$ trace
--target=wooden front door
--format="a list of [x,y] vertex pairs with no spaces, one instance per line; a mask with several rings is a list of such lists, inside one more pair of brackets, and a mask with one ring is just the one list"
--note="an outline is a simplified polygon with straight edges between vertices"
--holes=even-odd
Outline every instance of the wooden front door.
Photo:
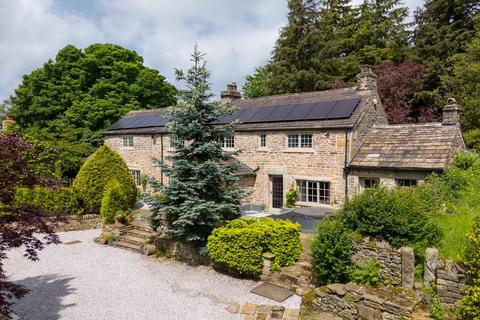
[[282,208],[283,206],[284,199],[283,198],[283,177],[281,176],[273,176],[272,178],[271,176],[272,188],[272,208]]

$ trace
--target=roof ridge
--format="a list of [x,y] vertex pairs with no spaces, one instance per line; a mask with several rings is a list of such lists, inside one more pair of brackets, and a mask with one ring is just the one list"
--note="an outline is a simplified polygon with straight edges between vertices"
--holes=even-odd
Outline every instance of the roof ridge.
[[326,90],[322,90],[303,92],[289,93],[277,94],[259,97],[243,99],[233,100],[233,104],[236,101],[256,101],[269,98],[276,97],[284,97],[295,96],[308,95],[312,95],[316,93],[333,93],[345,91],[351,91],[352,93],[356,93],[356,87],[347,87],[349,88],[330,89]]

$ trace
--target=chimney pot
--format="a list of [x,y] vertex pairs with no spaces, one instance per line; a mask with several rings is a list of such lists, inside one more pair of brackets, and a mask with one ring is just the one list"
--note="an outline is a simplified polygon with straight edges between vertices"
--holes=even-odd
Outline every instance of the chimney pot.
[[362,65],[361,70],[361,71],[357,76],[358,90],[377,90],[377,77],[373,71],[371,65]]
[[460,106],[459,106],[454,98],[449,98],[447,101],[447,105],[444,106],[443,111],[443,117],[442,124],[446,126],[460,126]]
[[241,97],[241,93],[237,90],[237,86],[235,82],[230,83],[232,84],[227,84],[227,90],[223,91],[221,91],[221,99],[222,101],[228,99],[233,100],[240,99]]

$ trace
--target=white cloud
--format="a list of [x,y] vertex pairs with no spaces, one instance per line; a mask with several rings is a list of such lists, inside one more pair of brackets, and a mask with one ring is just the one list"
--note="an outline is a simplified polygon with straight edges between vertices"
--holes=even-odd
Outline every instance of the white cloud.
[[[198,43],[200,50],[207,54],[208,66],[211,70],[214,93],[218,93],[228,82],[236,81],[241,85],[246,74],[250,74],[254,67],[264,64],[268,59],[280,29],[286,22],[286,0],[250,0],[236,1],[214,0],[93,0],[82,2],[82,6],[74,0],[0,0],[0,100],[8,97],[18,85],[22,75],[30,72],[55,55],[58,50],[70,43],[83,48],[94,42],[110,42],[135,50],[144,57],[147,66],[157,69],[173,83],[173,67],[187,68],[190,64],[189,60],[194,44]],[[420,4],[420,0],[408,0],[413,3]]]

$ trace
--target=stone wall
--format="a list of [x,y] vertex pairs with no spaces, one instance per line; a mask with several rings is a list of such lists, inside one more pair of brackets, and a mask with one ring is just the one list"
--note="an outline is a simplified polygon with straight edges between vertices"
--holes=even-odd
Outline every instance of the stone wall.
[[154,244],[159,252],[164,253],[169,256],[179,261],[185,262],[190,265],[211,265],[211,261],[208,257],[200,255],[196,249],[192,244],[183,242],[167,237],[156,237],[152,239],[152,244]]
[[363,319],[393,320],[398,319],[409,319],[411,316],[418,302],[413,297],[413,292],[408,289],[387,288],[383,287],[375,288],[368,288],[351,283],[345,284],[333,284],[315,289],[315,299],[313,302],[313,308],[350,320]]
[[378,241],[366,237],[359,242],[356,247],[356,253],[352,256],[354,262],[366,262],[371,259],[372,259],[379,263],[380,267],[380,274],[382,281],[394,285],[400,285],[409,288],[413,288],[414,270],[414,256],[412,248],[396,248],[384,241]]
[[431,286],[435,287],[441,302],[448,307],[458,307],[460,302],[463,298],[462,292],[472,283],[471,279],[467,274],[463,263],[450,260],[445,260],[439,259],[439,254],[437,249],[433,248],[427,248],[425,258],[424,284],[426,287]]

